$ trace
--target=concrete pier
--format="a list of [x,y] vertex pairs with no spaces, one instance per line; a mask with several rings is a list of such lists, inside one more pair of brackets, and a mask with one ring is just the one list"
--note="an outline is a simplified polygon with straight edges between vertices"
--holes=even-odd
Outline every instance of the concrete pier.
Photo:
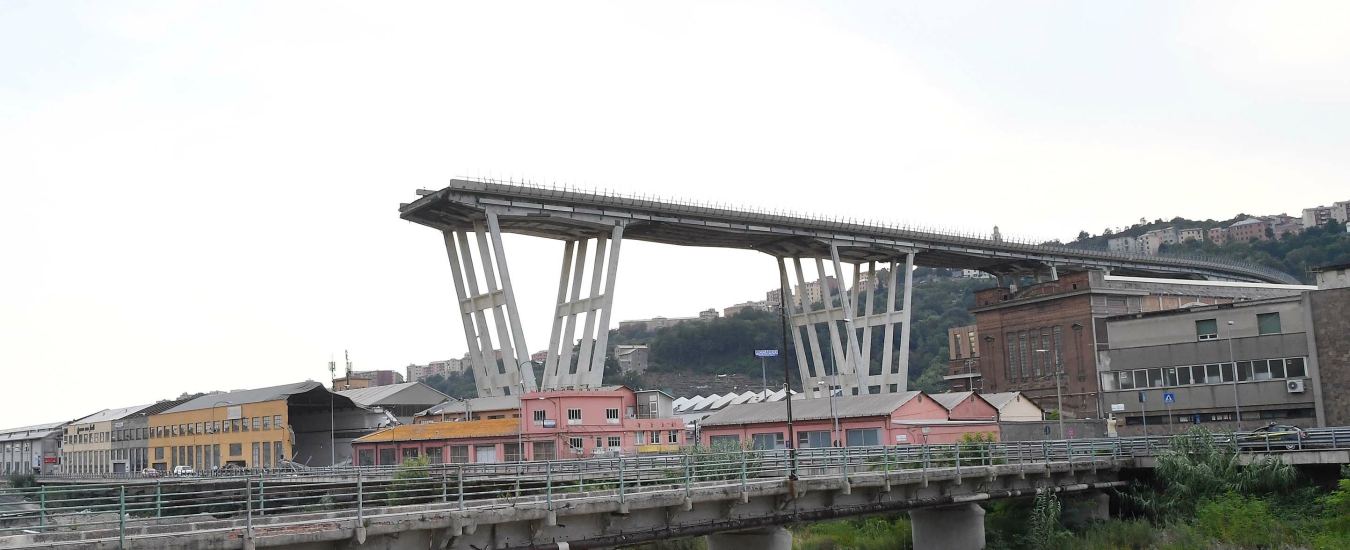
[[977,504],[969,503],[962,505],[940,508],[912,510],[909,513],[912,524],[912,538],[915,550],[981,550],[985,549],[984,509]]

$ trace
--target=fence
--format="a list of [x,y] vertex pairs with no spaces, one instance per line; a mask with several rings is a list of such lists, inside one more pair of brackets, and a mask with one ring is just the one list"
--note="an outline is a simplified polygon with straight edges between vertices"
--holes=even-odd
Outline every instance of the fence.
[[[913,471],[961,475],[962,468],[1002,465],[1096,464],[1153,455],[1167,447],[1170,437],[1086,439],[996,443],[977,442],[943,445],[914,445],[787,450],[718,451],[695,448],[676,454],[536,462],[347,468],[316,470],[293,473],[276,472],[234,477],[208,477],[174,484],[161,479],[115,484],[77,484],[10,489],[0,494],[20,503],[0,510],[0,547],[5,536],[68,530],[103,530],[124,544],[130,530],[167,523],[243,519],[250,538],[254,518],[337,511],[360,520],[369,509],[408,505],[436,505],[465,509],[507,501],[544,503],[551,510],[556,502],[600,499],[624,501],[636,493],[692,491],[694,487],[777,484],[794,473],[799,479],[842,478]],[[1237,449],[1264,452],[1350,448],[1350,428],[1311,430],[1277,438],[1253,434],[1215,434],[1216,439]]]

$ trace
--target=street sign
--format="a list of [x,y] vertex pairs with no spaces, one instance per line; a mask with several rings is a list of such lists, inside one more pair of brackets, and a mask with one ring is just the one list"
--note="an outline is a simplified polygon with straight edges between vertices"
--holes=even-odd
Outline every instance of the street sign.
[[773,349],[771,350],[755,350],[755,357],[778,357],[778,350]]
[[1073,428],[1068,428],[1067,433],[1067,434],[1069,438],[1073,438],[1075,433]]
[[1139,391],[1139,402],[1141,403],[1145,403],[1146,401],[1145,396],[1146,398],[1146,392],[1144,391]]
[[1044,428],[1044,432],[1046,436],[1050,436],[1051,429],[1049,425],[1045,425]]
[[1175,399],[1174,394],[1170,393],[1163,393],[1163,403],[1169,404],[1174,403]]
[[1125,405],[1122,403],[1111,404],[1111,412],[1125,412]]
[[1200,414],[1196,414],[1195,416],[1194,414],[1194,422],[1197,424],[1201,423],[1201,416]]

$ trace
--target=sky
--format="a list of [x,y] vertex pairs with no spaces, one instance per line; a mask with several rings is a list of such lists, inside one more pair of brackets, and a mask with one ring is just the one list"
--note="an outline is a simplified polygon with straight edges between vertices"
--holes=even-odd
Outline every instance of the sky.
[[[0,375],[0,428],[69,420],[108,408],[150,403],[186,392],[239,389],[326,378],[328,361],[348,351],[356,369],[392,369],[465,354],[444,247],[435,231],[399,220],[397,206],[458,176],[492,177],[918,224],[942,228],[1061,240],[1146,218],[1226,219],[1239,212],[1274,215],[1350,197],[1350,2],[752,2],[606,3],[80,2],[7,0],[0,3]],[[759,253],[625,242],[612,320],[685,315],[759,298],[778,282],[774,261]],[[562,249],[560,242],[507,235],[505,245],[530,350],[546,347]]]

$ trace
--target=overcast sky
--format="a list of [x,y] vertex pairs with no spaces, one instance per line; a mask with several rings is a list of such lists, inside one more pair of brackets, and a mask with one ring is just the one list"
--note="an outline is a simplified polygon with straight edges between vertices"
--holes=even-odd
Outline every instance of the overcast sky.
[[[0,374],[0,428],[59,420],[193,392],[264,386],[327,376],[326,362],[349,348],[357,369],[397,368],[465,353],[444,251],[437,232],[399,220],[397,206],[457,175],[494,176],[922,224],[1064,240],[1143,218],[1226,218],[1238,212],[1279,214],[1350,197],[1350,3],[1019,2],[699,3],[470,3],[70,2],[0,1]],[[776,267],[767,255],[633,243],[624,244],[613,324],[622,319],[686,315],[755,298],[777,283]],[[562,244],[509,236],[505,241],[531,350],[545,348]]]

